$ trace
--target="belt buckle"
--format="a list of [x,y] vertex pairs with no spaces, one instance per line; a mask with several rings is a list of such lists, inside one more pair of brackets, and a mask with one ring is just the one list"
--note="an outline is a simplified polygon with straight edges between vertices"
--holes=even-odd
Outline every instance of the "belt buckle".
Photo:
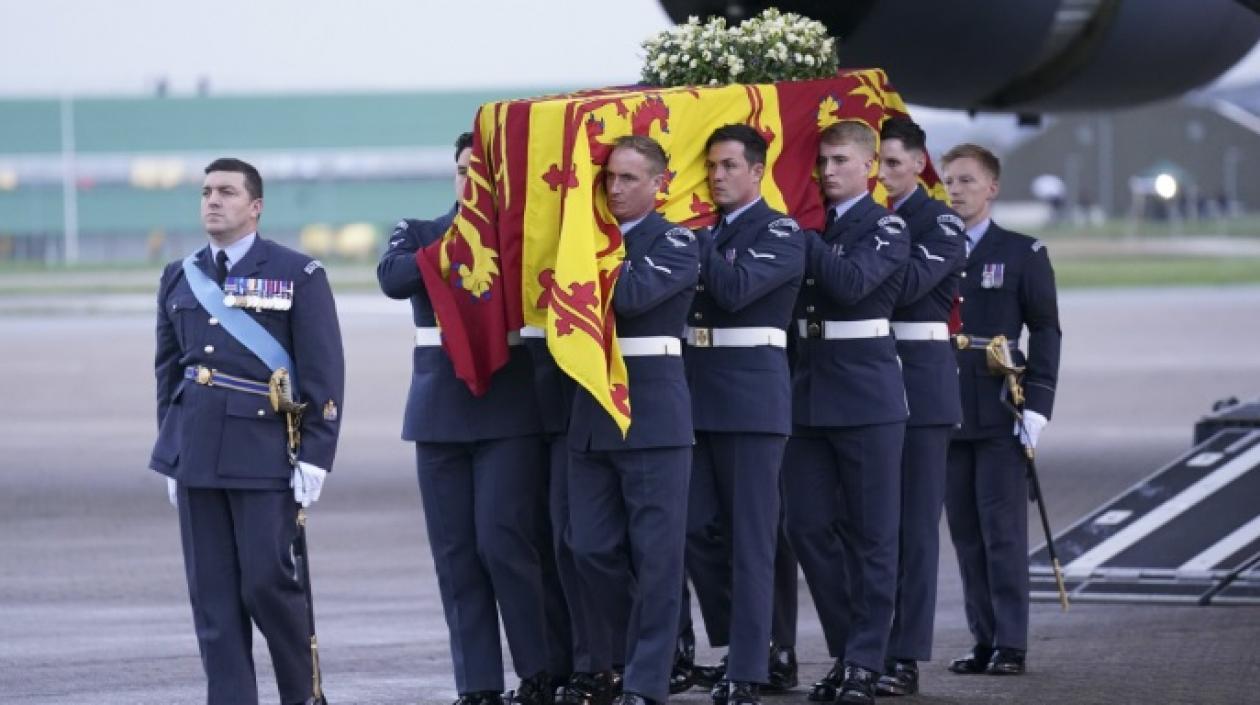
[[712,336],[710,328],[693,328],[692,344],[696,347],[712,347]]
[[209,386],[212,382],[212,372],[209,368],[202,366],[198,366],[196,369],[196,382],[199,384]]
[[806,328],[807,337],[812,338],[818,338],[822,337],[822,325],[817,321],[811,321],[807,323]]

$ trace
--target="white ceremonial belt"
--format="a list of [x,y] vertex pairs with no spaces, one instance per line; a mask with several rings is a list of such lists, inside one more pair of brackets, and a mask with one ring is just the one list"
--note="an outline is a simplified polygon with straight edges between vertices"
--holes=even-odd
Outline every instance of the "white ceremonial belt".
[[889,336],[890,326],[886,318],[847,321],[808,321],[804,319],[798,319],[798,330],[801,337],[811,337],[832,340],[877,338]]
[[618,337],[618,346],[623,357],[657,356],[681,356],[681,342],[678,338],[670,336],[641,336],[639,337]]
[[[436,327],[416,327],[415,332],[415,347],[441,347],[442,341],[440,328]],[[509,331],[507,334],[507,341],[509,345],[520,345],[522,334],[517,331]]]
[[891,327],[893,334],[898,340],[907,341],[939,341],[948,342],[950,336],[947,324],[942,322],[924,322],[892,321]]
[[688,326],[685,330],[686,342],[693,347],[750,347],[767,346],[785,348],[788,341],[785,330],[773,327],[698,328]]
[[546,331],[542,328],[534,326],[525,326],[520,329],[519,334],[521,338],[546,338]]

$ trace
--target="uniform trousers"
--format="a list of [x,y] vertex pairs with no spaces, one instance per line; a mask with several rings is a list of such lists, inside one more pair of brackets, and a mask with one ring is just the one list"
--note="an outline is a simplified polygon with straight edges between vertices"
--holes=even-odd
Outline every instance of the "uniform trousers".
[[[606,669],[608,664],[600,665],[591,661],[590,639],[595,638],[609,645],[604,651],[611,651],[611,663],[615,668],[624,665],[625,626],[629,619],[632,583],[623,584],[616,595],[602,595],[593,605],[584,600],[578,568],[572,549],[568,480],[569,451],[566,438],[562,435],[548,438],[550,454],[550,513],[558,579],[562,587],[571,625],[572,671],[591,673]],[[596,633],[598,629],[608,630]]]
[[267,641],[282,704],[303,702],[312,695],[312,668],[305,594],[296,572],[290,547],[297,536],[297,508],[291,490],[248,490],[189,488],[180,483],[177,500],[185,567],[197,638],[208,683],[207,702],[211,705],[255,705],[258,701],[252,646],[252,619]]
[[[726,612],[730,647],[725,675],[732,681],[764,683],[768,680],[768,649],[771,638],[775,587],[775,556],[780,530],[780,469],[787,437],[773,434],[697,432],[689,503],[688,562],[703,611],[716,609]],[[712,621],[705,615],[706,626]]]
[[416,448],[418,475],[428,534],[448,629],[457,691],[461,693],[504,690],[498,619],[500,612],[516,674],[525,679],[548,669],[550,662],[542,568],[549,546],[539,538],[547,536],[547,468],[542,436],[529,435],[461,443],[418,442]]
[[[689,446],[611,451],[572,451],[569,464],[570,537],[582,584],[584,603],[605,606],[607,597],[622,594],[633,584],[633,601],[625,628],[624,689],[662,703],[667,699],[679,621],[685,533],[685,517],[691,455]],[[606,670],[613,665],[614,653],[610,636],[617,631],[614,614],[598,609],[589,612],[592,638],[589,643],[592,671]]]
[[945,501],[947,520],[962,576],[967,622],[976,644],[984,646],[1026,649],[1029,617],[1029,571],[1027,526],[1028,484],[1023,451],[1013,434],[988,438],[951,441],[949,448]]
[[544,547],[542,558],[542,576],[544,607],[547,619],[547,639],[550,656],[548,671],[552,676],[564,676],[572,672],[578,656],[579,642],[582,632],[578,625],[581,619],[581,611],[570,602],[570,595],[577,599],[576,570],[566,536],[568,527],[567,474],[568,454],[565,435],[552,435],[544,436],[548,457],[548,521],[544,523],[548,531],[538,544]]
[[882,672],[895,603],[898,554],[900,487],[900,461],[905,425],[901,422],[844,428],[808,429],[791,437],[785,457],[784,496],[786,500],[788,533],[815,603],[831,657],[874,671]]
[[901,518],[896,608],[888,648],[888,659],[926,661],[931,660],[939,561],[939,528],[945,493],[946,459],[953,429],[949,424],[906,427],[901,468],[902,474],[900,514]]

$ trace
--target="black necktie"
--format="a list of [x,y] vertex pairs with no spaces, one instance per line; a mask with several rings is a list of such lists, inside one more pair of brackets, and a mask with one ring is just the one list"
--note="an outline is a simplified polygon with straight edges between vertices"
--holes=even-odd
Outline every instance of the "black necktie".
[[221,288],[223,287],[226,279],[228,268],[226,250],[219,250],[215,258],[216,267],[215,276],[217,285]]
[[838,219],[837,213],[835,208],[829,208],[827,209],[824,232],[830,231],[837,221]]

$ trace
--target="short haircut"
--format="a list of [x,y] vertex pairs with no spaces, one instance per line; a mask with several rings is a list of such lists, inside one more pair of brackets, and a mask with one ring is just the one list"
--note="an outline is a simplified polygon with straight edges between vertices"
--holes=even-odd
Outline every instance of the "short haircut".
[[658,142],[649,137],[641,135],[627,135],[614,140],[613,151],[620,149],[629,149],[643,156],[648,162],[650,176],[656,176],[664,173],[668,166],[668,157]]
[[905,149],[926,153],[926,134],[920,126],[907,116],[896,116],[885,121],[881,128],[880,134],[881,140],[899,140]]
[[263,195],[263,183],[261,175],[255,167],[244,161],[234,158],[219,158],[210,163],[203,171],[207,175],[213,172],[234,172],[243,174],[246,190],[253,199],[261,199]]
[[854,120],[844,120],[829,126],[822,131],[820,137],[820,143],[833,145],[842,144],[852,144],[866,149],[872,154],[876,153],[877,145],[876,133],[866,123]]
[[706,154],[715,143],[732,141],[741,143],[744,148],[744,156],[750,165],[766,163],[768,145],[764,137],[755,129],[748,125],[735,123],[716,128],[705,143],[705,150]]
[[457,163],[461,153],[466,149],[471,149],[473,142],[473,136],[472,132],[464,132],[459,135],[455,142],[455,149],[454,158]]
[[947,166],[952,161],[962,158],[971,158],[976,160],[991,176],[996,181],[1000,179],[1000,159],[992,151],[973,143],[962,143],[952,148],[943,155],[942,164]]

